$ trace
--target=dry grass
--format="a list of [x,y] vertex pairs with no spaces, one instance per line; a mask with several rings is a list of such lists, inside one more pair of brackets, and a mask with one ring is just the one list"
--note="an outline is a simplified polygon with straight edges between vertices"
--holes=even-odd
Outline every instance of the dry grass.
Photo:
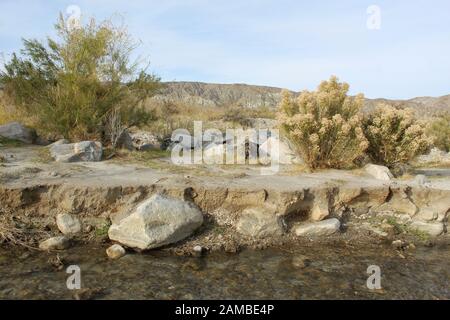
[[146,108],[151,112],[154,120],[147,125],[144,129],[148,130],[161,137],[169,137],[175,129],[183,128],[193,132],[193,121],[203,121],[203,129],[215,128],[224,131],[228,127],[247,127],[249,118],[267,118],[274,119],[276,115],[275,111],[267,107],[253,108],[254,109],[234,106],[221,107],[203,106],[183,103],[165,102],[156,102],[147,102]]
[[0,243],[5,243],[14,245],[21,246],[31,249],[37,249],[37,245],[39,241],[50,236],[48,233],[37,229],[33,226],[23,222],[13,216],[12,216],[0,211]]

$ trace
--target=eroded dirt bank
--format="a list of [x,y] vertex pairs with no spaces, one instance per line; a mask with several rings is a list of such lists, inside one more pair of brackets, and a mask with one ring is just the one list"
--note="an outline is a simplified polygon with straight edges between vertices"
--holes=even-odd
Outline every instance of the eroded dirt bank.
[[[337,238],[346,239],[396,239],[400,235],[417,237],[423,240],[430,236],[448,239],[447,226],[450,207],[450,183],[448,177],[433,178],[426,186],[418,184],[411,179],[388,181],[376,180],[358,171],[327,171],[311,174],[300,173],[284,170],[273,176],[261,176],[258,168],[249,167],[211,168],[179,167],[169,166],[155,169],[123,163],[106,162],[69,164],[65,163],[44,163],[33,160],[39,149],[32,147],[11,149],[12,160],[0,167],[2,182],[0,189],[0,208],[3,218],[11,217],[35,230],[45,230],[48,235],[58,234],[54,219],[58,213],[69,213],[79,217],[83,226],[83,233],[78,237],[83,241],[90,241],[106,236],[110,224],[119,222],[133,212],[137,205],[155,193],[194,203],[201,211],[205,218],[203,226],[187,239],[169,247],[168,250],[183,250],[197,244],[209,250],[237,251],[240,247],[247,246],[260,248],[281,245],[299,241],[295,231],[299,225],[335,218],[340,221],[339,232],[330,237],[311,237],[321,241],[332,241]],[[276,232],[271,236],[271,221],[261,220],[259,216],[253,217],[248,212],[263,212],[277,217],[277,223],[281,223],[282,233]]]

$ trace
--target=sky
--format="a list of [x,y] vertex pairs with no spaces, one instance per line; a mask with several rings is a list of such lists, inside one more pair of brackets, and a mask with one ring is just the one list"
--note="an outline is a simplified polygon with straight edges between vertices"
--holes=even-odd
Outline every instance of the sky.
[[386,98],[405,99],[420,96],[438,96],[450,94],[450,0],[370,0],[343,0],[339,1],[311,0],[158,0],[0,0],[0,51],[3,61],[21,48],[21,38],[35,38],[44,40],[47,35],[54,35],[53,26],[60,12],[67,16],[77,15],[79,9],[83,22],[92,16],[99,20],[122,17],[132,35],[142,43],[136,54],[150,62],[150,70],[161,77],[163,81],[196,81],[218,83],[243,83],[281,87],[297,91],[315,89],[321,81],[333,75],[350,84],[352,94],[361,92],[370,98]]

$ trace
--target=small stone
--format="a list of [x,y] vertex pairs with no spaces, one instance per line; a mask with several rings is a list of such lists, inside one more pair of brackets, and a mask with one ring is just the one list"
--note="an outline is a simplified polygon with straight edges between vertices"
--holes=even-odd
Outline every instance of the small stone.
[[122,257],[126,254],[126,252],[124,248],[118,244],[115,244],[106,249],[106,252],[109,258],[114,259],[118,259]]
[[64,236],[56,236],[58,237],[53,237],[48,239],[44,241],[39,244],[39,248],[46,251],[51,250],[62,250],[66,249],[70,246],[70,242],[69,239]]
[[78,218],[77,218],[72,215],[65,213],[63,214],[58,214],[56,218],[56,221],[58,228],[63,234],[68,235],[76,234],[80,232],[81,230],[81,224]]
[[333,234],[339,230],[340,226],[340,222],[337,218],[327,219],[322,221],[310,223],[301,224],[295,228],[295,234],[298,236],[327,236]]
[[198,245],[194,247],[192,251],[193,256],[197,257],[201,257],[204,251],[204,248],[201,246]]
[[90,233],[93,229],[93,226],[91,225],[86,225],[85,227],[85,231],[86,233]]
[[392,242],[392,246],[396,249],[399,250],[403,248],[405,245],[405,243],[401,240],[395,240]]

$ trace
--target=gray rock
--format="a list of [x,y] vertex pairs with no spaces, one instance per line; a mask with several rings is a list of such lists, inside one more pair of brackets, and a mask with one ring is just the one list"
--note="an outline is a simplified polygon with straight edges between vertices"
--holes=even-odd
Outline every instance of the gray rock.
[[236,225],[236,230],[240,233],[247,236],[254,238],[259,238],[276,237],[281,236],[284,232],[283,223],[282,219],[269,210],[262,208],[250,208],[244,210],[238,221]]
[[114,244],[106,249],[106,252],[109,258],[114,259],[118,259],[124,256],[126,253],[125,249],[120,245],[118,244]]
[[124,130],[121,134],[116,143],[116,148],[122,149],[133,150],[134,150],[134,146],[133,141],[131,136],[127,130]]
[[36,132],[33,130],[28,128],[17,122],[12,122],[4,125],[0,125],[0,136],[4,137],[9,139],[16,140],[29,144],[34,143],[37,137]]
[[52,145],[50,148],[50,153],[53,158],[58,162],[67,162],[90,161],[100,161],[102,156],[102,145],[100,142],[88,141],[81,142],[69,144],[62,144]]
[[190,203],[179,200],[167,198],[161,195],[154,195],[149,199],[140,204],[132,214],[115,224],[111,225],[108,234],[110,239],[118,242],[130,247],[143,250],[155,248],[180,241],[193,233],[203,222],[203,216],[199,209]]
[[410,228],[426,233],[431,236],[437,236],[441,235],[444,231],[444,227],[443,223],[439,222],[430,222],[418,221],[414,221],[410,224]]
[[371,164],[367,164],[364,168],[367,173],[376,179],[380,180],[389,181],[394,178],[394,177],[388,168],[384,166],[377,165]]
[[39,248],[46,251],[49,250],[62,250],[67,249],[70,245],[70,240],[64,236],[56,236],[58,237],[53,237],[48,239],[44,241],[39,244]]
[[340,222],[337,218],[332,218],[316,222],[306,223],[299,225],[295,228],[295,234],[298,236],[327,236],[333,234],[339,230],[340,226]]
[[61,214],[58,214],[56,218],[56,222],[59,230],[65,235],[72,235],[81,232],[81,224],[78,218],[73,216],[73,215],[65,213]]

